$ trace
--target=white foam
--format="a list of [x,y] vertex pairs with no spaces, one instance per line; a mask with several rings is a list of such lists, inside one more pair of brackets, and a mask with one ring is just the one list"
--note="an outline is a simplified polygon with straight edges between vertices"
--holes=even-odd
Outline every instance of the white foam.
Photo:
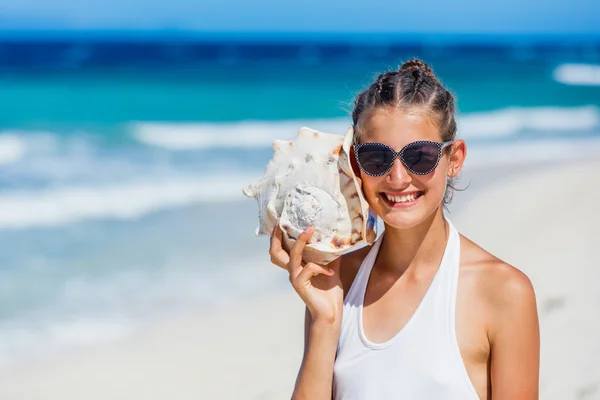
[[26,228],[46,226],[56,226],[88,219],[114,218],[119,219],[134,219],[154,211],[175,208],[203,201],[234,201],[243,199],[242,188],[249,183],[259,178],[261,174],[243,174],[238,173],[229,175],[217,175],[205,178],[176,178],[165,181],[135,183],[107,186],[73,187],[60,187],[43,190],[0,193],[0,229],[15,228]]
[[97,318],[85,318],[57,321],[49,324],[21,321],[17,323],[6,322],[0,329],[0,366],[9,366],[12,361],[21,358],[47,356],[64,349],[121,340],[129,336],[134,332],[136,327],[133,321],[121,319]]
[[15,361],[34,360],[74,348],[110,342],[118,342],[146,329],[159,322],[207,308],[233,306],[242,299],[282,286],[287,282],[284,276],[269,274],[264,266],[269,264],[266,248],[258,257],[253,256],[220,263],[218,270],[198,267],[198,258],[194,258],[190,264],[177,262],[167,264],[162,268],[122,269],[103,278],[94,273],[90,275],[78,274],[58,283],[63,290],[57,296],[54,292],[43,296],[46,300],[43,305],[37,301],[36,313],[21,312],[13,319],[0,321],[0,367],[10,367]]
[[591,138],[581,137],[573,138],[558,138],[543,140],[531,140],[499,143],[492,145],[475,145],[468,147],[467,156],[464,167],[471,169],[520,165],[532,165],[537,163],[554,162],[559,163],[597,159],[600,152],[600,137]]
[[305,125],[321,131],[344,134],[351,123],[346,119],[326,119],[322,120],[299,121],[294,120],[278,121],[246,121],[231,123],[138,123],[132,124],[132,134],[139,141],[145,144],[170,150],[199,150],[219,147],[236,148],[260,148],[271,147],[275,139],[293,139],[300,128]]
[[0,134],[0,165],[5,165],[17,162],[22,158],[26,150],[25,142],[16,135],[12,134],[8,134]]
[[553,72],[553,76],[556,81],[568,85],[599,86],[600,86],[600,65],[590,64],[576,64],[568,63],[557,66]]
[[580,131],[600,130],[600,110],[595,106],[588,106],[568,108],[564,107],[545,107],[519,108],[513,107],[487,112],[462,114],[458,119],[458,135],[464,139],[475,138],[491,138],[516,136],[521,133],[560,133]]
[[[144,144],[174,151],[191,150],[204,150],[214,148],[269,148],[275,139],[289,140],[295,137],[299,128],[303,126],[308,126],[321,131],[343,135],[350,124],[349,120],[342,118],[325,120],[248,121],[232,123],[213,124],[201,123],[194,124],[152,123],[137,123],[132,125],[132,134],[136,139]],[[525,108],[513,107],[487,112],[459,114],[458,119],[458,136],[467,139],[471,138],[486,139],[516,137],[523,133],[555,133],[562,134],[581,131],[600,130],[600,110],[594,105],[578,107],[535,107]]]
[[51,342],[60,347],[76,346],[93,344],[97,343],[114,341],[125,337],[134,331],[133,323],[129,321],[107,321],[89,319],[80,319],[56,324],[48,328],[47,333]]

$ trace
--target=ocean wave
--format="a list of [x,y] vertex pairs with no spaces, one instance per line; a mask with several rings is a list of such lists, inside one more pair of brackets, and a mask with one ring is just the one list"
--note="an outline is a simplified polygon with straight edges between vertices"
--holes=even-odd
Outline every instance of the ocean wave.
[[134,219],[155,211],[176,208],[204,201],[234,201],[243,199],[242,188],[259,177],[261,173],[253,174],[233,173],[229,175],[218,175],[202,178],[175,178],[163,181],[143,182],[106,186],[96,186],[60,187],[40,190],[0,192],[0,229],[11,229],[58,226],[83,220],[111,218],[118,219]]
[[[196,178],[173,178],[165,181],[143,182],[107,186],[69,187],[23,191],[0,192],[0,229],[24,229],[40,227],[55,227],[87,220],[112,219],[136,219],[157,211],[172,209],[205,202],[232,202],[249,200],[242,195],[242,187],[260,178],[263,172],[258,170],[254,173],[232,171],[208,177]],[[532,140],[512,142],[503,142],[492,146],[480,145],[470,146],[466,164],[471,168],[495,166],[506,164],[519,165],[563,159],[565,154],[576,154],[578,159],[597,157],[600,150],[600,137],[598,138],[560,138],[544,140]]]
[[[0,367],[10,367],[14,362],[37,359],[75,348],[127,339],[139,332],[146,330],[155,323],[195,314],[200,310],[236,304],[245,299],[287,284],[285,277],[267,273],[268,258],[266,250],[259,256],[249,256],[246,252],[243,257],[220,265],[218,275],[208,268],[202,268],[202,257],[197,257],[189,264],[166,265],[158,270],[146,266],[137,268],[125,267],[116,272],[102,277],[97,272],[86,276],[81,270],[45,293],[38,293],[39,298],[30,299],[38,304],[34,313],[23,310],[0,322]],[[27,271],[17,271],[21,274]]]
[[201,150],[213,148],[260,148],[271,147],[275,139],[293,139],[302,125],[323,131],[343,134],[351,123],[346,119],[340,118],[338,119],[267,121],[247,121],[228,123],[138,123],[132,124],[132,134],[135,139],[144,144],[171,150]]
[[466,168],[471,169],[508,166],[526,166],[549,162],[564,163],[598,159],[600,152],[600,134],[596,137],[585,137],[559,138],[540,140],[527,140],[497,143],[492,146],[482,145],[469,146],[465,163]]
[[473,138],[492,139],[500,137],[517,137],[523,133],[537,134],[560,133],[566,133],[580,131],[600,130],[600,110],[595,106],[588,106],[568,108],[564,107],[543,107],[521,108],[513,107],[490,112],[470,113],[459,116],[458,120],[459,136],[466,139]]
[[590,64],[561,64],[554,69],[553,74],[553,78],[558,82],[568,85],[593,86],[600,86],[600,65]]
[[[13,162],[0,179],[0,229],[21,229],[58,226],[93,219],[134,219],[153,212],[204,202],[243,200],[242,188],[262,175],[268,158],[262,153],[236,164],[221,156],[212,154],[201,157],[193,155],[182,157],[178,152],[145,151],[145,147],[115,144],[107,148],[88,134],[76,139],[63,140],[58,133],[20,134],[4,132],[0,136],[6,144],[4,160]],[[587,143],[600,138],[600,110],[595,106],[566,108],[558,107],[509,108],[494,111],[459,115],[459,137],[470,141],[468,162],[473,165],[496,163],[488,156],[478,159],[473,154],[491,154],[493,149],[506,145],[526,163],[549,157],[545,149],[576,144],[587,151]],[[310,126],[323,131],[343,133],[349,124],[345,119],[309,120],[246,122],[223,124],[172,124],[136,123],[132,125],[134,136],[144,144],[171,150],[202,150],[224,147],[248,149],[269,149],[274,139],[293,138],[300,126]],[[215,171],[213,175],[191,176],[189,171],[206,171],[208,164]],[[561,156],[553,149],[553,156]]]
[[[165,123],[136,123],[132,125],[132,136],[143,144],[174,151],[205,150],[215,148],[270,148],[275,139],[289,140],[295,136],[300,127],[307,126],[326,132],[344,134],[350,122],[343,118],[325,120],[248,121],[243,122],[214,124],[207,123],[187,124]],[[513,107],[486,112],[460,114],[458,117],[459,137],[465,138],[490,139],[518,137],[523,134],[567,134],[581,131],[600,130],[600,110],[595,105],[577,107],[537,107],[523,108]]]
[[82,319],[58,321],[52,324],[38,326],[39,322],[33,322],[31,327],[27,328],[23,327],[24,323],[19,321],[19,327],[11,325],[10,321],[0,326],[0,366],[7,366],[18,358],[37,356],[38,357],[51,354],[62,349],[115,341],[125,338],[133,333],[135,328],[133,321],[103,318],[92,319],[88,317]]
[[20,160],[24,155],[26,150],[26,146],[23,140],[17,135],[4,133],[5,134],[0,134],[0,165],[5,165],[14,163]]

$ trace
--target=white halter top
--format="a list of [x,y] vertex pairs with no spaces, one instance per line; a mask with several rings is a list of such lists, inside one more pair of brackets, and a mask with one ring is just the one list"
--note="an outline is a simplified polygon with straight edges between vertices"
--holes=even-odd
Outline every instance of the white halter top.
[[333,391],[335,400],[466,400],[479,398],[469,378],[458,347],[455,330],[455,308],[459,270],[460,250],[460,237],[454,226],[447,219],[450,229],[450,233],[441,263],[428,290],[415,312],[399,333],[385,343],[373,343],[366,338],[362,322],[363,303],[368,279],[382,241],[383,233],[377,240],[364,260],[344,301],[342,323],[334,369]]

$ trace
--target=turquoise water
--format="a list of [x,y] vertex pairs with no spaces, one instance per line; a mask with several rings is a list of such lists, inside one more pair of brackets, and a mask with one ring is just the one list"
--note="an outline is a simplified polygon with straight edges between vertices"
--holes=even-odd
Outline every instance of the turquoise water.
[[[283,69],[271,67],[247,70],[200,68],[193,71],[157,71],[151,72],[113,71],[101,73],[90,71],[76,71],[68,73],[6,74],[0,77],[1,92],[0,105],[4,111],[0,117],[0,123],[4,128],[27,129],[44,129],[54,126],[64,129],[105,128],[133,121],[206,121],[221,122],[245,120],[274,120],[345,117],[355,94],[387,67],[385,63],[343,69],[339,66]],[[599,103],[597,87],[565,85],[552,79],[557,64],[553,62],[530,62],[511,65],[484,63],[479,64],[451,65],[439,61],[431,64],[444,82],[457,95],[459,110],[466,113],[491,110],[508,106],[534,107],[545,106],[560,106],[569,107]]]
[[[0,240],[4,245],[0,257],[0,364],[73,346],[123,337],[149,321],[230,302],[269,287],[260,276],[258,265],[265,261],[266,242],[254,238],[255,204],[241,195],[241,187],[261,176],[272,153],[272,140],[292,138],[302,125],[341,135],[345,132],[353,96],[381,72],[407,58],[408,51],[383,50],[368,57],[351,46],[335,49],[279,47],[246,49],[229,45],[213,51],[216,58],[192,56],[174,47],[168,62],[153,64],[139,49],[126,61],[123,48],[117,51],[69,48],[67,62],[46,63],[48,59],[22,57],[0,68]],[[426,59],[457,97],[460,136],[470,144],[470,162],[473,167],[592,154],[600,137],[600,83],[597,53],[588,51],[590,59],[560,49],[539,55],[521,52],[445,50]]]

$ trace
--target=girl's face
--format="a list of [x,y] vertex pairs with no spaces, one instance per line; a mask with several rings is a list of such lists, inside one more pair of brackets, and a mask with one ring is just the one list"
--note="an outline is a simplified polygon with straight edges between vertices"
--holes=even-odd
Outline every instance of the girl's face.
[[[452,147],[449,156],[447,150],[443,151],[438,165],[430,174],[419,175],[409,172],[397,156],[390,170],[381,176],[371,176],[360,170],[363,192],[370,206],[387,225],[399,229],[406,229],[416,226],[428,218],[441,206],[446,188],[447,177],[456,176],[460,169],[465,155],[465,142],[457,141]],[[360,143],[377,142],[387,145],[397,152],[412,142],[423,140],[442,142],[439,130],[432,119],[423,113],[380,109],[374,111],[369,119],[365,121]]]

